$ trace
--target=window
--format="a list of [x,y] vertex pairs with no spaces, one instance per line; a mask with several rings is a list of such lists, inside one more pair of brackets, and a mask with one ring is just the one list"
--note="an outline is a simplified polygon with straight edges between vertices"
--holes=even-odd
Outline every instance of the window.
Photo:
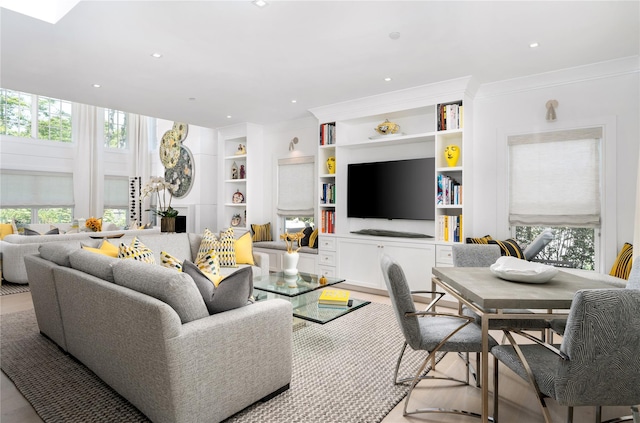
[[104,130],[105,146],[106,148],[121,149],[127,148],[127,114],[121,111],[110,109],[105,109],[104,124]]
[[555,239],[537,256],[560,265],[590,269],[594,269],[598,248],[595,231],[600,228],[601,212],[601,128],[580,129],[512,136],[508,137],[509,157],[509,223],[515,231],[516,238],[523,241],[530,241],[546,227],[554,227],[556,231]]
[[18,224],[27,224],[46,223],[50,224],[65,223],[71,223],[73,218],[72,207],[65,207],[63,208],[6,208],[0,209],[0,221],[5,222],[9,222],[13,220]]
[[72,127],[71,116],[71,103],[53,98],[37,96],[38,112],[38,119],[37,123],[38,131],[38,139],[66,142],[72,142],[71,127]]
[[32,138],[63,142],[72,142],[72,107],[70,102],[52,98],[24,93],[5,89],[0,89],[0,96],[1,105],[0,110],[1,115],[0,130],[1,134],[25,138]]
[[291,233],[301,232],[300,231],[307,227],[315,228],[314,217],[312,216],[298,216],[294,217],[288,216],[284,218],[283,226],[284,232]]
[[278,199],[277,212],[281,219],[281,232],[298,232],[306,226],[314,226],[314,164],[315,162],[313,157],[300,157],[298,158],[280,159],[278,162]]
[[122,227],[126,226],[126,220],[128,204],[129,177],[109,176],[105,176],[104,183],[104,200],[103,227],[105,223],[114,223],[117,227]]
[[1,120],[0,125],[0,133],[4,135],[9,135],[19,137],[31,137],[31,117],[32,97],[31,95],[10,90],[2,89],[0,92],[0,116]]

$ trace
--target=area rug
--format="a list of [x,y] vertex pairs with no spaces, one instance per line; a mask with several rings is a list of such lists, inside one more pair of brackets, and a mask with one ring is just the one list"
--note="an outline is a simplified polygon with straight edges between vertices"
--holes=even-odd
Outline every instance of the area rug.
[[0,288],[0,295],[7,295],[25,292],[29,292],[30,290],[28,284],[18,284],[2,281]]
[[[309,324],[293,332],[293,375],[290,389],[269,401],[251,406],[226,420],[227,423],[258,422],[262,423],[299,422],[309,423],[346,422],[378,423],[405,397],[407,388],[392,384],[393,371],[403,340],[390,305],[373,303],[325,325]],[[45,422],[148,422],[145,416],[80,363],[60,350],[56,345],[38,333],[34,312],[30,311],[2,315],[0,347],[0,366]],[[425,354],[409,350],[401,370],[402,375],[414,374]]]

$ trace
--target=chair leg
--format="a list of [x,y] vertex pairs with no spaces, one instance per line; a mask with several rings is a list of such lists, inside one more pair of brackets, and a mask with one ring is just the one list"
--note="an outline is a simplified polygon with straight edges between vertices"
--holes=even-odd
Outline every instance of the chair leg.
[[397,362],[394,375],[394,385],[396,385],[402,383],[402,381],[398,381],[398,374],[402,358],[405,352],[407,346],[407,342],[404,342],[404,343],[399,356]]
[[493,411],[494,423],[498,423],[499,397],[499,388],[498,383],[499,377],[498,373],[499,361],[495,356],[494,359],[494,395],[493,400],[494,402],[493,407]]

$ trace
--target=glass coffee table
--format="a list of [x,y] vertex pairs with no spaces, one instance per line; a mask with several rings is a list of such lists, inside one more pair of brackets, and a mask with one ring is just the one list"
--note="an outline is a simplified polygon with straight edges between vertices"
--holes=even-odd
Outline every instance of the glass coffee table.
[[350,297],[350,304],[341,308],[331,308],[318,306],[318,298],[324,288],[344,282],[344,279],[326,277],[328,283],[320,285],[318,276],[301,272],[294,276],[288,276],[281,272],[277,272],[254,278],[254,296],[257,301],[274,298],[286,299],[292,303],[294,317],[320,324],[324,324],[364,306],[371,302],[357,299]]

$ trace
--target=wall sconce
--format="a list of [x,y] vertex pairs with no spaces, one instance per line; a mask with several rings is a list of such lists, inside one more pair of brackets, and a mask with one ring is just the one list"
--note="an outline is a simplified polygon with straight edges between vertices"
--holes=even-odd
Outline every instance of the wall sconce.
[[549,121],[555,121],[557,117],[555,109],[558,107],[558,101],[556,100],[548,100],[546,104],[547,111],[546,116],[546,120]]
[[297,144],[299,140],[298,141],[298,137],[295,137],[290,141],[289,146],[289,151],[294,151],[295,149],[295,144]]

